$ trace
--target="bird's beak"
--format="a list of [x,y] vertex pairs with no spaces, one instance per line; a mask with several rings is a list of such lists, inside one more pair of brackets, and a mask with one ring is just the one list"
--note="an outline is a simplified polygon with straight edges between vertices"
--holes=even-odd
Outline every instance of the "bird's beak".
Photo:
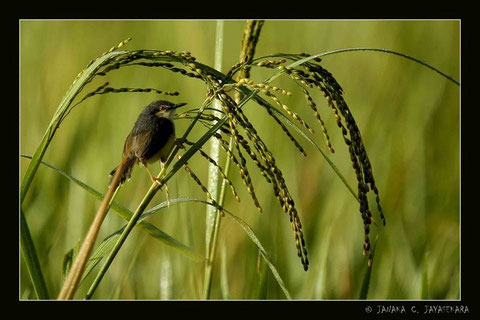
[[188,103],[180,103],[176,104],[169,109],[176,109],[183,106],[187,104]]

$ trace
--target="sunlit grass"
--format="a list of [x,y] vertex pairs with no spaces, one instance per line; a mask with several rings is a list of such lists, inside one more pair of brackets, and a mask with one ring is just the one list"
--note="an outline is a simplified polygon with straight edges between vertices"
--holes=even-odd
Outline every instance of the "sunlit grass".
[[[341,84],[364,139],[382,197],[382,203],[388,223],[378,242],[368,295],[372,299],[417,299],[425,296],[424,275],[428,274],[428,298],[458,299],[459,259],[459,102],[458,87],[435,73],[415,63],[380,53],[354,52],[325,57],[322,63]],[[358,214],[358,204],[313,145],[302,143],[308,156],[303,160],[288,139],[276,140],[279,130],[272,120],[250,116],[254,125],[262,127],[262,138],[269,142],[290,187],[304,225],[312,270],[305,273],[297,260],[289,224],[271,191],[259,174],[252,174],[252,180],[265,212],[259,215],[245,190],[238,188],[241,206],[228,194],[224,205],[252,227],[283,278],[293,298],[316,299],[357,299],[367,261],[361,254],[362,227]],[[22,21],[21,26],[21,153],[32,154],[64,93],[79,70],[105,50],[105,43],[112,44],[131,35],[135,40],[134,47],[192,51],[200,61],[213,65],[214,22],[74,22]],[[371,47],[388,48],[419,58],[458,80],[459,68],[458,22],[347,22],[298,22],[267,21],[263,29],[256,56],[280,52],[316,52],[351,47]],[[157,96],[153,92],[95,96],[74,110],[59,131],[44,159],[99,190],[105,191],[109,171],[118,161],[124,139],[141,107]],[[85,233],[99,202],[47,168],[40,168],[23,205],[50,293],[57,293],[62,283],[61,269],[64,254],[75,245]],[[200,265],[148,238],[138,255],[134,243],[125,247],[98,290],[98,297],[126,299],[160,299],[164,282],[172,299],[201,298],[203,273]],[[230,299],[283,299],[284,295],[270,273],[257,272],[258,250],[234,223],[226,218],[219,233],[227,248],[226,269]],[[182,204],[152,218],[151,222],[198,252],[204,252],[204,206]],[[205,95],[196,82],[159,71],[146,72],[132,69],[118,71],[115,88],[136,85],[181,91],[179,98],[199,107]],[[335,118],[326,112],[324,120],[336,152],[331,158],[350,184],[356,181],[348,159],[348,152],[335,128]],[[134,209],[149,188],[148,177],[140,170],[135,170],[131,181],[124,187],[116,200],[127,208]],[[232,35],[225,39],[225,65],[237,63],[243,22],[225,22],[225,32]],[[296,107],[305,104],[302,92],[280,77],[274,84],[293,92],[285,102],[304,119],[310,119],[309,109]],[[184,172],[176,176],[169,186],[178,196],[205,197]],[[36,298],[22,259],[21,298]],[[99,238],[104,238],[122,226],[123,220],[111,214],[106,221]],[[220,297],[220,259],[216,259],[212,297]],[[205,162],[188,162],[202,181],[206,181]],[[327,153],[320,125],[314,125],[316,142]],[[257,82],[269,75],[260,69],[252,78]],[[233,171],[232,183],[242,187],[239,175]],[[320,97],[314,95],[320,110],[327,107]],[[188,124],[177,120],[178,131],[183,132]],[[21,159],[21,178],[29,161]],[[107,25],[101,36],[92,31]],[[301,32],[300,36],[287,31],[293,28]],[[164,201],[156,197],[150,206]],[[126,277],[126,268],[135,270]],[[325,276],[315,274],[320,268]],[[245,113],[252,112],[247,103]],[[299,142],[303,138],[293,131]],[[119,281],[126,284],[118,290]],[[199,138],[200,130],[192,132]],[[428,265],[424,262],[428,251]]]

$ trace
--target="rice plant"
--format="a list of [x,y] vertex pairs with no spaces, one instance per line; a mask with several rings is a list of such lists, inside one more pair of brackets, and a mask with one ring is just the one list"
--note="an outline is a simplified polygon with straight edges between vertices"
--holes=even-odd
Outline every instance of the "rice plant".
[[[388,231],[383,202],[372,164],[373,155],[369,153],[358,123],[342,87],[331,72],[324,66],[322,58],[334,53],[279,53],[255,55],[255,46],[263,40],[260,36],[264,21],[248,21],[245,26],[240,60],[224,73],[200,61],[189,51],[150,49],[124,50],[131,38],[123,41],[89,63],[77,76],[58,107],[33,156],[25,156],[31,158],[22,181],[20,193],[21,204],[25,200],[36,174],[42,163],[100,199],[104,199],[103,212],[97,232],[109,208],[129,222],[111,233],[94,249],[92,243],[89,251],[80,259],[78,246],[67,251],[63,260],[64,278],[69,274],[75,261],[85,260],[68,295],[59,298],[73,298],[78,286],[90,280],[84,298],[91,299],[101,284],[105,282],[105,276],[137,226],[158,240],[193,260],[205,262],[204,267],[210,269],[218,258],[216,245],[219,235],[220,221],[229,218],[242,229],[273,277],[273,282],[284,298],[295,298],[277,266],[284,254],[271,255],[271,250],[257,234],[256,230],[235,213],[236,206],[224,204],[227,189],[239,207],[247,204],[261,213],[260,218],[267,219],[276,213],[272,203],[265,203],[266,192],[273,196],[279,208],[287,215],[293,239],[284,246],[294,246],[298,257],[297,266],[308,272],[312,268],[308,226],[304,221],[303,213],[297,204],[299,199],[293,195],[289,181],[271,143],[265,139],[266,131],[252,119],[251,110],[255,109],[254,116],[271,119],[278,141],[286,141],[299,159],[310,157],[310,151],[319,152],[343,186],[343,196],[350,197],[358,203],[359,222],[363,225],[363,238],[359,246],[365,258],[363,263],[367,268],[359,295],[362,299],[367,297],[374,259],[374,247],[381,245],[383,233]],[[115,85],[117,72],[134,68],[146,73],[160,70],[169,76],[198,82],[205,88],[201,102],[178,114],[175,121],[187,123],[185,130],[178,132],[175,146],[157,177],[159,184],[152,184],[137,204],[135,210],[129,210],[114,199],[124,190],[110,189],[106,195],[57,167],[42,160],[58,131],[74,113],[88,102],[103,96],[107,99],[115,94],[152,94],[170,99],[182,95],[182,88],[165,88]],[[189,190],[195,187],[205,195],[206,201],[180,193],[169,202],[173,207],[195,203],[212,208],[218,214],[212,230],[206,232],[206,237],[212,237],[205,256],[146,220],[161,212],[170,210],[165,201],[147,210],[157,194],[163,196],[160,189],[183,172],[189,180]],[[47,289],[22,206],[21,217],[22,250],[38,299],[54,298],[55,293]],[[327,154],[338,154],[342,147],[346,152],[356,183],[355,188]],[[217,183],[212,187],[198,170],[210,166],[218,172]],[[210,299],[212,278],[219,270],[211,269],[205,273],[203,298]],[[222,267],[224,296],[228,296],[228,263],[223,260]],[[206,147],[211,140],[217,144],[219,153],[213,156]],[[453,83],[459,83],[432,66],[425,64]],[[293,96],[302,96],[303,103],[290,103]],[[259,187],[259,179],[254,177],[260,177],[268,188]],[[321,146],[315,141],[317,135],[323,139]],[[255,73],[267,75],[256,81]],[[371,241],[372,227],[377,240]],[[402,53],[403,58],[418,60]],[[135,256],[142,257],[139,248]],[[92,85],[102,79],[101,85]],[[226,164],[219,161],[221,155]],[[239,179],[232,179],[234,173]]]

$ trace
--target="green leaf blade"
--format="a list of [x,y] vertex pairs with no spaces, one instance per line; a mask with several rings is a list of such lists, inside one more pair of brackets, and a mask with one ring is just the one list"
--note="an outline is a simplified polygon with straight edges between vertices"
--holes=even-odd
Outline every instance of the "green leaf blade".
[[[153,225],[146,221],[139,221],[137,225],[140,228],[151,236],[176,250],[181,253],[197,262],[204,261],[204,257],[194,251],[190,248]],[[53,170],[76,184],[100,200],[103,199],[103,194],[62,170],[48,163],[41,161],[42,164]],[[111,205],[111,208],[124,219],[128,221],[132,217],[132,212],[114,201]],[[167,203],[162,203],[161,207],[156,209],[165,208]],[[27,155],[21,155],[22,157],[30,159],[31,157]],[[177,201],[172,202],[177,204]],[[142,220],[146,218],[145,216]]]
[[49,296],[45,280],[43,274],[34,245],[23,211],[21,209],[20,216],[20,226],[21,246],[22,254],[32,281],[33,286],[35,291],[38,298],[44,300],[49,299]]

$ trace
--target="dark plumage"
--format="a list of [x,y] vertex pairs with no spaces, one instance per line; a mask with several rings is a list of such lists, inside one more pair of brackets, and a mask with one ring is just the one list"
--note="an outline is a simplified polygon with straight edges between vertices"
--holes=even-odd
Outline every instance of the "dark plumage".
[[122,183],[131,177],[131,173],[134,165],[138,162],[145,166],[152,180],[155,180],[148,169],[147,164],[159,160],[165,162],[174,145],[175,137],[175,130],[172,118],[175,113],[175,109],[186,104],[185,103],[175,104],[165,100],[158,100],[151,103],[141,112],[125,142],[121,164],[111,171],[110,176],[113,177],[118,169],[123,166],[123,172],[119,182]]

